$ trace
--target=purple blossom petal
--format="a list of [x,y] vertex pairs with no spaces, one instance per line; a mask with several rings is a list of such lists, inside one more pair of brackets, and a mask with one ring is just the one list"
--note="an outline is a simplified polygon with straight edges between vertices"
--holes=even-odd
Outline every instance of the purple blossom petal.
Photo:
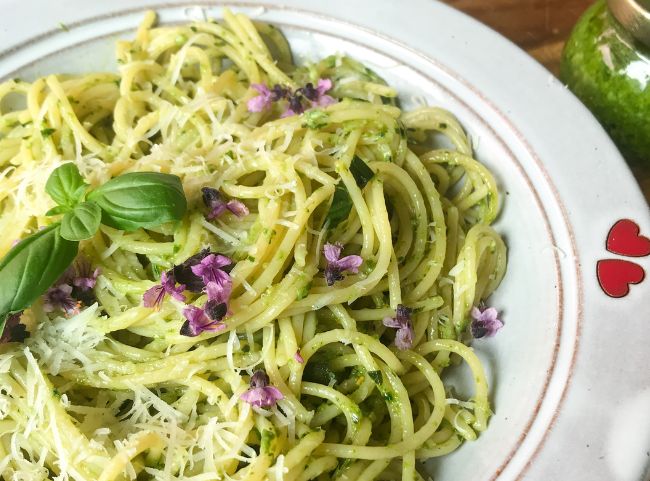
[[474,338],[493,337],[497,332],[497,331],[503,327],[504,323],[498,319],[498,312],[495,308],[491,307],[482,310],[474,306],[471,311],[472,322],[470,328],[472,334]]
[[69,274],[73,285],[82,291],[90,291],[95,287],[97,278],[101,272],[99,268],[93,270],[90,261],[84,257],[80,257],[77,261]]
[[143,295],[143,302],[144,306],[149,308],[160,309],[162,303],[166,295],[170,295],[175,299],[179,301],[184,302],[186,299],[183,293],[186,290],[185,285],[180,285],[176,286],[176,281],[172,270],[169,272],[163,272],[161,276],[161,280],[160,284],[154,286],[147,290]]
[[0,344],[11,342],[23,342],[30,334],[25,325],[20,322],[22,313],[22,311],[14,313],[7,316],[0,340]]
[[254,83],[256,84],[251,84],[251,87],[256,90],[261,95],[266,96],[270,96],[272,92],[271,91],[266,84],[260,83]]
[[288,108],[281,114],[281,118],[284,118],[296,115],[296,111],[295,113],[292,109]]
[[101,272],[100,268],[96,268],[89,276],[83,277],[76,277],[73,281],[74,286],[82,290],[90,290],[95,287],[97,278]]
[[143,306],[149,308],[160,309],[160,307],[166,294],[164,287],[161,285],[157,284],[148,289],[143,295]]
[[219,254],[209,254],[197,264],[191,267],[192,272],[197,276],[201,277],[206,287],[214,282],[221,290],[225,298],[219,298],[217,293],[216,286],[212,286],[214,296],[211,298],[223,302],[229,297],[232,286],[232,281],[229,274],[222,269],[222,268],[231,264],[232,262],[230,258]]
[[259,92],[259,95],[248,100],[247,105],[249,112],[261,112],[271,107],[272,99],[272,93],[270,89],[264,84],[251,84],[251,87]]
[[204,306],[204,310],[207,316],[213,321],[221,321],[228,313],[228,307],[226,303],[221,303],[217,301],[213,300],[208,300]]
[[324,274],[326,281],[326,285],[330,286],[334,285],[337,281],[341,281],[345,278],[339,269],[330,265],[325,268]]
[[396,317],[385,317],[382,321],[383,325],[390,328],[399,329],[403,326],[403,323],[399,321]]
[[251,377],[250,382],[250,387],[255,388],[265,387],[269,385],[270,380],[268,376],[265,371],[261,370],[257,370]]
[[229,211],[238,217],[242,217],[249,214],[249,210],[243,202],[233,199],[226,202],[220,192],[216,189],[208,187],[202,187],[202,196],[204,204],[211,210],[206,217],[208,220],[212,220],[221,216],[224,212]]
[[362,257],[358,255],[350,255],[340,259],[336,262],[336,266],[342,271],[347,271],[354,274],[358,273],[358,268],[362,265],[363,261]]
[[340,259],[340,257],[343,247],[340,243],[331,244],[327,242],[322,249],[327,262],[327,266],[325,270],[325,276],[328,287],[332,285],[337,281],[341,280],[345,277],[342,274],[347,271],[354,274],[358,273],[358,269],[363,262],[362,257],[357,255],[350,255]]
[[382,322],[386,327],[396,329],[395,340],[395,344],[398,349],[403,350],[409,349],[412,345],[413,341],[414,332],[410,317],[412,310],[401,304],[399,304],[396,309],[396,317],[385,317]]
[[325,259],[330,263],[334,263],[338,261],[340,257],[343,248],[342,244],[338,243],[332,244],[326,243],[323,248]]
[[311,101],[316,101],[319,96],[318,90],[314,87],[313,83],[310,82],[306,84],[301,88],[297,89],[296,94],[301,94],[307,99]]
[[288,89],[278,84],[275,84],[271,90],[271,100],[275,102],[276,101],[278,101],[287,97],[289,93]]
[[296,351],[296,352],[294,355],[294,360],[299,363],[302,364],[304,363],[304,359],[301,354],[300,351]]
[[319,96],[322,96],[327,92],[332,89],[333,84],[331,80],[332,79],[323,78],[325,79],[320,79],[318,80],[316,89]]
[[232,289],[232,282],[229,276],[228,279],[222,283],[216,282],[208,282],[205,290],[209,301],[214,301],[214,302],[227,304],[231,295]]
[[209,318],[204,309],[190,305],[183,310],[183,315],[187,318],[180,330],[180,334],[189,337],[195,337],[205,331],[210,331],[217,332],[226,328],[225,324],[217,320],[213,320]]
[[398,304],[398,305],[396,309],[396,316],[397,320],[403,323],[410,322],[412,310],[402,304]]
[[176,281],[173,273],[163,272],[161,276],[161,284],[164,288],[167,293],[177,300],[184,302],[186,298],[183,294],[185,290],[185,285],[179,284],[181,285],[176,286]]
[[79,313],[79,302],[72,298],[71,294],[73,289],[71,285],[67,284],[61,284],[56,286],[49,288],[44,295],[44,302],[43,307],[45,312],[52,312],[58,309],[60,309],[69,315]]
[[401,350],[406,350],[411,348],[413,341],[414,331],[410,321],[409,321],[407,326],[401,328],[396,331],[395,342],[396,347]]
[[294,94],[288,97],[288,102],[289,108],[285,113],[291,112],[291,115],[296,114],[301,114],[304,112],[305,108],[302,102],[302,96],[299,89]]
[[192,272],[191,267],[197,264],[206,257],[211,254],[209,249],[203,249],[203,250],[187,259],[182,263],[175,266],[170,273],[172,273],[177,281],[186,286],[186,289],[192,292],[198,293],[202,292],[205,287],[203,280]]
[[273,386],[269,386],[269,380],[268,376],[264,371],[258,370],[251,376],[250,385],[250,389],[243,393],[240,397],[243,401],[247,402],[252,405],[258,407],[269,407],[275,405],[277,401],[283,399],[284,397],[280,390]]
[[275,386],[268,386],[263,388],[252,388],[242,394],[240,397],[243,401],[247,402],[253,406],[260,408],[270,407],[276,404],[278,400],[280,400],[284,398],[283,394]]
[[208,220],[212,220],[218,217],[224,213],[227,209],[226,204],[220,192],[216,189],[208,187],[202,187],[202,198],[205,205],[210,211],[206,216]]
[[226,207],[229,211],[238,217],[243,217],[249,214],[249,210],[244,203],[238,200],[231,200],[227,202]]
[[324,95],[319,97],[315,104],[320,107],[326,107],[333,104],[337,102],[338,101],[334,98],[328,95]]

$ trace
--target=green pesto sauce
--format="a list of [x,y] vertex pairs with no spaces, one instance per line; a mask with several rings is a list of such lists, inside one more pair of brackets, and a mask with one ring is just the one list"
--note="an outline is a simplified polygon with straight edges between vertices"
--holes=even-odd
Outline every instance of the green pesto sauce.
[[599,0],[586,12],[575,27],[564,49],[561,68],[560,77],[593,113],[608,132],[628,161],[650,163],[650,49],[636,42],[611,16],[606,7],[604,0]]

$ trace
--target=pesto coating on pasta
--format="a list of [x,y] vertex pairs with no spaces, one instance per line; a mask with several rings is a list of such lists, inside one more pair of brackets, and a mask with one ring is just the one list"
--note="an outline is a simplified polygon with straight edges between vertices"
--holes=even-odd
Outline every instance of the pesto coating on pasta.
[[[157,225],[151,210],[138,214],[154,220],[146,228],[120,229],[119,222],[104,219],[94,236],[79,242],[79,256],[69,271],[30,307],[8,319],[0,351],[0,475],[3,479],[136,480],[424,480],[416,462],[446,455],[486,430],[491,413],[488,384],[482,363],[469,345],[473,337],[492,336],[503,324],[483,303],[502,281],[506,268],[506,245],[491,225],[499,212],[499,195],[493,174],[474,157],[470,140],[453,114],[435,106],[405,112],[399,106],[398,93],[374,72],[354,59],[339,55],[297,66],[286,39],[277,28],[225,10],[224,19],[177,26],[156,25],[156,14],[148,11],[133,40],[117,42],[117,73],[55,74],[29,81],[14,79],[0,84],[0,99],[21,96],[25,101],[0,113],[0,256],[5,256],[15,242],[58,220],[44,186],[51,171],[72,161],[92,190],[133,171],[171,174],[180,178],[188,209],[182,220]],[[443,376],[448,367],[464,362],[475,386],[472,396],[461,399]],[[100,199],[105,213],[119,208],[109,196]],[[19,339],[10,335],[17,322],[25,326]]]

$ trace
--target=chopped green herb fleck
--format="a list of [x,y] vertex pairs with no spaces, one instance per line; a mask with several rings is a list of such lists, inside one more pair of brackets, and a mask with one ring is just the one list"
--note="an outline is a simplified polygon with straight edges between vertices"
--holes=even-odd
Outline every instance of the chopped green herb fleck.
[[264,429],[261,434],[261,440],[260,449],[261,453],[266,454],[271,454],[271,445],[276,436],[274,432],[270,430]]
[[327,126],[329,119],[329,117],[327,113],[319,109],[312,109],[305,113],[306,125],[309,129],[315,130]]
[[377,371],[368,371],[368,376],[376,383],[374,384],[381,385],[383,382],[383,376],[381,371],[379,370],[375,370]]
[[297,292],[296,300],[300,300],[306,298],[309,293],[311,289],[312,285],[312,282],[309,282],[309,283],[302,287],[302,288],[298,289],[298,294]]

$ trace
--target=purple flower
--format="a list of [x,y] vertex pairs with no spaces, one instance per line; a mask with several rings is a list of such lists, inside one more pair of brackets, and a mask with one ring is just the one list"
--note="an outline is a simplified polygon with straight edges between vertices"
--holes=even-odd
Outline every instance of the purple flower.
[[248,100],[247,105],[249,112],[261,112],[271,107],[272,99],[272,93],[270,89],[264,84],[251,84],[252,88],[258,91],[258,95]]
[[332,89],[333,85],[331,79],[319,79],[315,87],[312,83],[308,83],[304,86],[297,89],[294,93],[287,96],[288,103],[288,107],[281,116],[282,118],[303,113],[305,110],[303,99],[307,100],[311,108],[316,106],[325,107],[336,102],[337,100],[325,93]]
[[185,290],[185,285],[176,286],[176,280],[172,271],[168,272],[163,272],[161,276],[161,280],[160,284],[153,286],[144,293],[143,298],[143,302],[144,306],[149,308],[160,309],[162,302],[167,294],[180,301],[185,301],[185,297],[183,293]]
[[343,272],[348,272],[356,274],[363,261],[360,255],[351,255],[341,258],[340,257],[343,247],[343,245],[339,243],[332,244],[326,243],[323,249],[324,254],[327,261],[327,266],[325,270],[325,277],[328,286],[332,286],[335,282],[344,279]]
[[209,301],[213,301],[219,303],[227,304],[230,298],[232,287],[232,283],[230,279],[225,283],[209,282],[206,286],[205,291],[207,295]]
[[331,79],[319,79],[315,88],[312,83],[307,83],[302,89],[302,94],[311,102],[313,106],[319,106],[324,107],[332,104],[337,101],[333,98],[325,93],[331,90],[333,85]]
[[228,313],[228,307],[226,303],[222,303],[218,301],[214,300],[208,300],[205,304],[203,308],[207,316],[213,321],[221,321]]
[[472,322],[471,325],[471,332],[474,338],[493,337],[497,331],[503,327],[503,322],[498,319],[498,311],[493,307],[480,309],[477,307],[473,307],[471,311]]
[[26,326],[20,322],[22,311],[14,313],[7,316],[2,334],[0,337],[0,344],[11,342],[23,342],[31,334],[26,330]]
[[232,280],[229,274],[221,268],[228,266],[232,263],[231,259],[225,256],[218,254],[209,254],[197,264],[191,267],[193,273],[201,278],[205,286],[205,290],[208,295],[208,299],[216,301],[220,303],[225,303],[229,299],[232,289]]
[[182,312],[186,319],[180,330],[180,334],[185,336],[192,337],[198,336],[200,334],[204,331],[210,331],[217,332],[223,330],[226,326],[220,319],[216,320],[210,318],[206,312],[206,310],[189,304]]
[[384,326],[396,329],[395,344],[398,349],[403,350],[409,349],[412,346],[414,333],[410,317],[411,313],[411,309],[408,308],[401,304],[397,306],[395,317],[386,317],[382,320]]
[[241,201],[232,199],[226,202],[219,191],[215,189],[207,187],[203,187],[202,190],[204,204],[211,210],[206,216],[208,220],[212,220],[222,215],[224,212],[229,211],[238,217],[242,217],[248,215],[249,211],[245,204]]
[[269,377],[264,371],[258,370],[251,376],[250,383],[250,389],[243,393],[240,397],[242,400],[256,407],[270,407],[276,404],[277,401],[283,399],[284,397],[280,390],[273,386],[269,386]]
[[259,95],[250,99],[247,104],[248,110],[251,112],[261,112],[270,108],[272,103],[287,97],[290,94],[288,89],[276,83],[270,90],[266,84],[251,84],[251,87],[259,92]]
[[294,115],[303,113],[305,109],[302,100],[303,98],[302,89],[298,89],[296,92],[288,97],[288,107],[285,111],[281,116],[283,118]]
[[92,270],[92,266],[88,260],[84,258],[80,258],[75,265],[72,281],[73,286],[82,291],[89,291],[95,287],[97,278],[101,272],[99,268]]
[[205,287],[202,279],[193,273],[191,268],[200,262],[206,257],[211,254],[209,249],[203,249],[203,250],[187,259],[183,263],[174,266],[171,272],[177,281],[185,285],[187,290],[196,293],[202,292]]
[[79,312],[80,303],[71,296],[73,288],[70,284],[59,284],[48,289],[44,295],[44,302],[43,307],[45,312],[52,312],[59,309],[70,315],[75,314]]
[[302,364],[304,363],[304,359],[301,354],[299,350],[294,354],[294,360],[299,363]]

